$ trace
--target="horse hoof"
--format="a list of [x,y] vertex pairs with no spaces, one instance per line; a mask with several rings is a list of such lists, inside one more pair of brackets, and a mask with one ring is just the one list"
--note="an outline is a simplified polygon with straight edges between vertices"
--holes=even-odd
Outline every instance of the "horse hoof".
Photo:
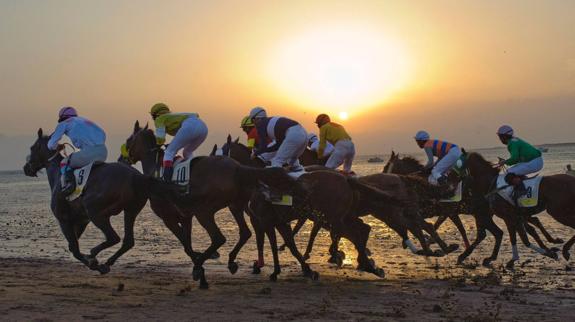
[[278,248],[279,251],[285,251],[286,245],[285,244],[280,246]]
[[254,261],[252,268],[252,274],[260,274],[261,272],[261,267],[259,266],[257,261]]
[[277,275],[278,274],[274,273],[272,274],[271,274],[269,278],[271,280],[269,281],[276,282],[277,280]]
[[[338,250],[337,253],[339,257],[343,260],[347,257],[346,256],[345,252]],[[369,256],[371,255],[371,253],[366,247],[366,255]]]
[[328,258],[328,263],[335,264],[337,263],[337,257],[335,256],[330,256],[329,260]]
[[219,252],[216,251],[208,258],[214,260],[216,259],[219,259],[220,257],[220,256]]
[[201,282],[199,288],[202,289],[207,289],[209,288],[209,284],[207,282],[203,282],[202,284]]
[[445,253],[441,250],[436,250],[432,252],[431,256],[434,257],[443,257],[447,254]]
[[555,253],[560,251],[560,249],[556,247],[553,247],[549,249],[549,251],[554,252],[555,252]]
[[203,275],[204,274],[204,270],[203,267],[200,267],[194,266],[193,270],[192,275],[194,281],[198,281]]
[[560,238],[557,238],[551,241],[551,242],[555,244],[563,244],[564,242],[564,240]]
[[86,265],[92,270],[98,270],[99,268],[99,264],[96,258],[92,257],[86,257],[87,261],[87,263]]
[[102,275],[106,274],[110,272],[110,266],[106,264],[100,264],[97,269]]
[[490,258],[485,258],[482,263],[483,266],[486,267],[492,267],[491,263],[492,261],[492,259]]
[[506,267],[506,268],[511,270],[514,269],[514,265],[515,261],[513,260],[511,260],[507,262]]
[[563,250],[562,254],[566,261],[569,261],[570,259],[570,254],[568,250]]
[[384,269],[380,268],[375,268],[373,274],[374,274],[379,277],[381,278],[385,278],[385,273]]
[[234,262],[232,262],[228,264],[228,268],[231,274],[235,274],[238,270],[238,264]]
[[340,268],[344,265],[343,264],[344,257],[338,256],[336,257],[336,261],[335,263],[338,268]]
[[558,260],[559,258],[558,254],[556,254],[558,253],[551,250],[550,250],[548,251],[544,254],[544,255],[551,258],[555,260]]
[[[372,254],[372,253],[369,248],[366,247],[365,250],[366,256],[371,256]],[[341,253],[343,253],[342,251]],[[345,257],[345,254],[344,255]]]
[[455,251],[459,249],[459,245],[457,244],[451,244],[447,247],[447,251],[446,253],[448,254]]
[[319,278],[319,273],[315,271],[311,271],[309,275],[310,279],[314,281],[317,281]]

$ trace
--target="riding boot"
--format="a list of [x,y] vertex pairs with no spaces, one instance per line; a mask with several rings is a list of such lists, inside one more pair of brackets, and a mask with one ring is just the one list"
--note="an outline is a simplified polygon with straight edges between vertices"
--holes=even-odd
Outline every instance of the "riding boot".
[[62,197],[66,197],[73,193],[75,190],[76,186],[75,181],[74,170],[68,167],[67,167],[62,177],[63,178],[61,188],[61,193]]
[[172,181],[173,171],[174,171],[173,167],[164,167],[163,176],[163,180],[166,182],[170,182]]
[[437,182],[440,186],[446,184],[447,182],[447,177],[443,175],[441,176],[437,179]]

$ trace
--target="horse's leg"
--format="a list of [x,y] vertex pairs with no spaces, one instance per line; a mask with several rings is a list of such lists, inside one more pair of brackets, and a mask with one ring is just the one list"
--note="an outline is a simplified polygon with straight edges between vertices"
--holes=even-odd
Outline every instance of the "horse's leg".
[[80,238],[87,227],[90,221],[89,218],[85,217],[87,218],[81,220],[81,221],[76,222],[76,224],[74,228],[75,234],[77,239],[81,239]]
[[451,244],[448,246],[439,236],[433,226],[433,225],[424,220],[421,216],[418,216],[420,220],[419,219],[420,224],[425,231],[432,236],[432,237],[437,243],[441,248],[445,254],[448,254],[458,249],[460,247],[456,244]]
[[255,233],[256,237],[256,241],[258,256],[258,260],[254,261],[252,274],[261,274],[261,268],[265,265],[264,258],[263,250],[264,244],[265,232],[260,223],[251,213],[250,216],[250,221]]
[[208,284],[205,278],[205,273],[203,265],[206,260],[225,243],[226,239],[217,225],[214,216],[214,212],[210,211],[198,213],[196,217],[201,225],[209,234],[211,241],[210,246],[202,253],[198,257],[194,263],[193,276],[194,281],[200,280],[200,289],[208,289]]
[[241,249],[249,239],[252,234],[246,222],[244,217],[244,213],[245,203],[242,202],[240,206],[235,204],[228,206],[239,228],[239,239],[229,255],[228,266],[230,273],[235,274],[238,269],[238,265],[235,261],[237,255]]
[[376,275],[383,278],[386,275],[382,268],[377,268],[374,264],[372,260],[369,259],[365,251],[371,227],[358,218],[354,218],[343,223],[335,232],[341,232],[341,236],[348,238],[354,245],[358,253],[358,269],[375,274]]
[[65,221],[59,220],[60,227],[68,243],[68,247],[70,252],[72,253],[74,257],[92,270],[96,270],[98,266],[97,260],[81,253],[79,247],[78,239],[76,235],[74,222],[67,220]]
[[344,252],[339,250],[339,243],[341,238],[336,232],[333,228],[330,232],[330,236],[331,242],[329,249],[330,258],[328,259],[328,263],[332,263],[338,265],[336,266],[340,267],[343,265],[343,261],[345,258],[345,254]]
[[[293,233],[292,231],[294,238],[301,229],[307,220],[308,219],[304,217],[300,217],[296,223],[296,224],[293,229]],[[284,251],[287,245],[285,243],[278,247],[279,251]],[[311,236],[310,237],[311,239]],[[309,244],[308,245],[309,247]],[[309,257],[309,254],[308,255]]]
[[445,221],[448,217],[447,215],[441,214],[443,215],[439,215],[437,220],[434,224],[434,228],[437,230]]
[[109,272],[110,268],[116,261],[120,257],[134,246],[134,227],[135,221],[137,216],[141,210],[141,208],[137,209],[124,209],[124,236],[121,247],[107,260],[105,264],[101,266],[100,272]]
[[503,231],[496,225],[494,221],[491,212],[484,215],[480,215],[483,219],[481,225],[493,235],[495,239],[495,241],[491,256],[484,259],[482,265],[487,267],[491,265],[491,262],[497,259],[503,236]]
[[504,221],[506,225],[509,235],[510,240],[512,247],[512,259],[507,262],[506,267],[511,270],[514,266],[515,261],[519,261],[519,255],[517,247],[517,240],[515,224],[514,219],[511,219],[507,217],[503,217]]
[[316,280],[318,279],[319,275],[318,273],[313,271],[305,261],[305,258],[301,254],[297,248],[294,239],[292,231],[288,223],[282,223],[275,226],[279,232],[284,240],[284,242],[291,252],[293,256],[297,259],[301,266],[304,276],[310,277],[311,279]]
[[535,216],[531,216],[528,218],[528,222],[536,226],[541,232],[548,241],[555,244],[561,244],[565,242],[560,238],[555,238],[551,236],[551,235],[545,228],[542,224],[540,220]]
[[[449,219],[453,222],[456,227],[461,235],[464,242],[465,247],[468,248],[470,245],[468,237],[466,231],[462,222],[459,216],[459,214],[455,213],[451,213],[453,214],[449,215]],[[438,228],[434,226],[435,230],[436,229]]]
[[274,227],[270,225],[270,226],[266,227],[265,231],[269,241],[274,263],[274,269],[273,273],[269,277],[271,281],[277,281],[277,277],[281,272],[281,267],[279,261],[278,248],[276,236],[275,229]]
[[[314,221],[306,249],[305,254],[304,252],[303,258],[306,260],[310,258],[310,254],[311,254],[314,243],[318,233],[321,228],[321,223],[317,222]],[[305,219],[303,219],[303,222],[305,222]],[[293,235],[295,236],[295,231]]]
[[110,223],[110,217],[107,213],[101,212],[96,215],[90,217],[95,226],[101,230],[105,236],[106,240],[98,245],[91,249],[90,256],[94,258],[103,250],[118,244],[121,240],[117,233],[115,231]]
[[570,258],[570,254],[569,251],[571,247],[575,244],[575,234],[572,238],[567,241],[563,247],[562,252],[563,256],[567,262]]
[[[528,247],[534,250],[540,254],[551,258],[557,260],[558,258],[556,251],[550,250],[543,242],[533,227],[530,226],[525,220],[525,218],[522,218],[517,226],[517,231],[523,243]],[[526,230],[537,240],[537,243],[542,246],[539,247],[530,243]]]

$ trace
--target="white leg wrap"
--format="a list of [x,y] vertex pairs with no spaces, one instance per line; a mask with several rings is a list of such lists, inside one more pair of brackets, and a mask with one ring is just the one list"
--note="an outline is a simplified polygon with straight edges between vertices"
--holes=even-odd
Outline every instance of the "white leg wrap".
[[547,252],[541,248],[533,244],[530,244],[529,247],[530,248],[534,250],[540,254],[544,254]]
[[407,239],[405,242],[406,246],[410,249],[412,253],[416,254],[417,253],[417,249],[416,247],[411,240]]
[[518,252],[517,245],[512,245],[512,260],[516,261],[519,260],[519,256]]

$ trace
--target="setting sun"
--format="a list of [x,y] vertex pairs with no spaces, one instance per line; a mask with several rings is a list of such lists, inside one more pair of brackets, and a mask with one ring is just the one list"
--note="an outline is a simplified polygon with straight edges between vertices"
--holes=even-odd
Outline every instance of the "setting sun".
[[349,118],[349,114],[347,112],[343,111],[339,113],[339,118],[342,120],[347,120]]
[[[319,109],[331,108],[362,109],[373,106],[389,98],[394,92],[405,86],[410,69],[409,59],[401,46],[383,33],[372,30],[367,26],[327,27],[314,29],[294,37],[282,40],[271,57],[269,72],[273,82],[287,96],[291,97],[296,103]],[[341,113],[339,118],[346,119],[348,114]]]

